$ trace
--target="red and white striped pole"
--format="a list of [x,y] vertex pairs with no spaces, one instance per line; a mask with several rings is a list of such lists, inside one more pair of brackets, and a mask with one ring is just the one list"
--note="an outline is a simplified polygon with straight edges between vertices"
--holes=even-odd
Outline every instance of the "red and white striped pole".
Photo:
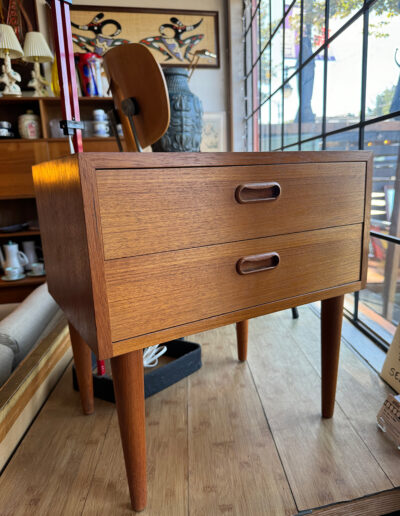
[[[78,153],[83,152],[83,146],[80,120],[79,101],[78,97],[73,46],[70,15],[70,4],[72,4],[72,0],[51,0],[53,29],[55,48],[57,63],[60,88],[61,100],[63,119],[61,123],[65,133],[70,137],[71,153]],[[97,371],[98,375],[105,375],[105,364],[103,360],[97,360]]]

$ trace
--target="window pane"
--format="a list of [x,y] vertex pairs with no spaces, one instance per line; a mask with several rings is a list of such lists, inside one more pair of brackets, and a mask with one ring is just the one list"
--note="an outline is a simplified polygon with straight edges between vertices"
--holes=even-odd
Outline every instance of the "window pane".
[[261,136],[261,151],[270,151],[269,140],[269,131],[270,109],[270,102],[268,101],[262,105],[261,110],[261,124],[260,128]]
[[282,145],[282,90],[279,90],[271,99],[271,150],[279,149]]
[[262,101],[267,98],[268,98],[271,92],[270,87],[270,46],[268,45],[261,56],[261,97]]
[[261,43],[261,48],[263,48],[268,42],[270,38],[270,17],[269,0],[261,0],[260,5],[260,21]]
[[303,34],[302,57],[303,62],[321,47],[325,40],[325,0],[304,0],[303,25]]
[[271,46],[271,91],[273,92],[280,87],[283,81],[283,60],[282,62],[283,54],[283,31],[282,25],[272,39]]
[[249,26],[250,26],[251,20],[251,0],[244,0],[244,15],[245,25],[246,31]]
[[246,125],[246,144],[247,142],[246,149],[248,151],[252,151],[253,149],[253,118],[251,117],[247,120]]
[[286,151],[298,151],[299,149],[299,145],[297,144],[295,145],[293,145],[284,149]]
[[363,23],[363,18],[361,17],[333,41],[328,50],[327,95],[327,123],[333,123],[343,127],[359,122],[360,118],[361,92],[362,41]]
[[329,36],[333,35],[336,31],[340,28],[354,15],[359,11],[362,6],[363,2],[361,0],[360,2],[336,0],[330,0],[329,17]]
[[400,317],[399,262],[399,246],[395,244],[387,242],[377,238],[372,237],[370,241],[369,252],[369,258],[367,282],[366,288],[360,292],[359,318],[383,338],[390,342],[393,336],[395,329],[395,325],[399,325]]
[[298,124],[296,121],[299,105],[299,99],[297,81],[297,77],[295,76],[285,85],[283,90],[284,102],[284,140],[283,144],[287,145],[298,141]]
[[253,79],[251,73],[250,75],[246,80],[246,116],[248,116],[253,112],[252,95],[252,83]]
[[257,60],[258,58],[260,53],[259,38],[258,17],[258,12],[254,17],[253,19],[251,31],[252,45],[252,57],[253,65]]
[[285,34],[284,57],[284,77],[287,78],[298,68],[299,44],[300,6],[299,0],[290,10],[285,19]]
[[347,151],[348,150],[359,150],[359,129],[352,130],[346,131],[332,135],[326,137],[326,150],[336,151],[341,150]]
[[320,53],[306,65],[304,67],[301,74],[302,80],[301,132],[301,136],[302,140],[318,135],[322,133],[323,98],[323,89],[324,73],[323,54]]
[[322,138],[318,138],[309,142],[303,143],[301,143],[301,150],[304,151],[318,151],[322,150],[323,143]]
[[283,0],[272,0],[271,3],[271,34],[275,30],[277,26],[281,21],[283,17]]
[[400,204],[400,193],[398,192],[400,183],[399,161],[400,139],[400,121],[394,120],[389,120],[365,126],[365,134],[364,147],[368,150],[372,150],[374,154],[374,161],[373,182],[371,206],[371,229],[382,232],[389,232],[396,236],[400,236],[400,226],[397,215],[394,211],[393,207]]
[[396,9],[385,1],[380,0],[370,9],[369,22],[368,55],[366,106],[366,120],[400,110],[400,54],[398,50],[399,44],[400,9]]
[[247,32],[245,39],[246,50],[245,54],[246,74],[247,76],[250,71],[252,67],[252,49],[251,30]]

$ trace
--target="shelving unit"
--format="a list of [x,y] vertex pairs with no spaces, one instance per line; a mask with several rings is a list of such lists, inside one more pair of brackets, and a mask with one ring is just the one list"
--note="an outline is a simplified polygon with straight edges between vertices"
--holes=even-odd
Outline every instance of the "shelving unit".
[[[28,96],[21,97],[0,97],[0,121],[6,120],[11,122],[13,134],[18,135],[18,117],[30,110],[40,116],[42,137],[38,139],[6,138],[0,139],[0,227],[22,223],[37,219],[37,214],[34,189],[31,170],[34,164],[53,159],[69,154],[69,144],[67,138],[51,138],[50,123],[51,119],[62,120],[60,97],[46,97],[39,98]],[[21,301],[35,288],[40,284],[46,281],[45,277],[38,277],[9,282],[0,281],[0,303],[17,302]],[[113,107],[113,101],[111,97],[83,97],[79,99],[81,116],[84,121],[93,119],[92,113],[94,109],[103,109],[107,111]],[[83,139],[85,151],[90,152],[100,151],[105,152],[118,152],[117,140],[113,137],[101,138],[92,137]],[[21,244],[24,240],[35,240],[40,247],[40,230],[25,230],[18,232],[0,232],[0,245],[5,244],[10,239]]]

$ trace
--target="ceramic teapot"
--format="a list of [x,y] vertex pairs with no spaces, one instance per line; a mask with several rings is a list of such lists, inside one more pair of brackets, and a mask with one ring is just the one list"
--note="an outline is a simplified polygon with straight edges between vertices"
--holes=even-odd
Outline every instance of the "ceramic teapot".
[[5,259],[0,246],[0,262],[3,269],[9,267],[18,268],[20,271],[20,273],[23,273],[25,264],[26,266],[29,262],[27,256],[22,252],[18,249],[18,245],[10,240],[7,244],[3,245],[4,250],[5,254]]
[[25,268],[30,271],[32,263],[37,263],[38,261],[38,257],[36,252],[36,248],[40,250],[40,247],[37,247],[35,242],[33,240],[31,241],[22,241],[23,251],[26,256],[28,260],[28,263]]

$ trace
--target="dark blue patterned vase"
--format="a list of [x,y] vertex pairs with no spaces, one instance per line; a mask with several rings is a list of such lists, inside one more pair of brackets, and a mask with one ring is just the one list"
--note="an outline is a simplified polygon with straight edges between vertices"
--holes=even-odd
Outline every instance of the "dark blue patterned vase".
[[202,133],[202,119],[203,111],[202,104],[199,98],[190,91],[188,83],[188,70],[184,68],[172,67],[163,70],[167,82],[171,111],[170,124],[166,133],[156,142],[152,146],[153,151],[158,152],[199,152]]

